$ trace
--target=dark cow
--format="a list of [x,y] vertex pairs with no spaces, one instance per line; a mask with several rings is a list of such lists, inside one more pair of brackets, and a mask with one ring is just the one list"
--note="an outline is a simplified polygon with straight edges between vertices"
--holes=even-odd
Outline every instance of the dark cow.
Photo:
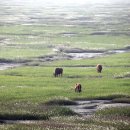
[[80,83],[76,83],[75,86],[75,92],[79,92],[80,94],[81,90],[82,87]]
[[62,76],[63,72],[63,69],[61,68],[56,68],[55,71],[54,75],[55,77]]
[[101,73],[102,69],[102,65],[98,64],[97,64],[96,68],[98,73]]

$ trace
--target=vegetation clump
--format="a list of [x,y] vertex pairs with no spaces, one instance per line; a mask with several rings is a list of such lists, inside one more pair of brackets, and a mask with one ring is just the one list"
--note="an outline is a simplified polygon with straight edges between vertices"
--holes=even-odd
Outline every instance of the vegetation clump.
[[48,101],[44,104],[47,105],[61,105],[59,106],[64,105],[62,106],[69,105],[74,105],[78,104],[74,101],[61,99],[54,99],[49,101]]

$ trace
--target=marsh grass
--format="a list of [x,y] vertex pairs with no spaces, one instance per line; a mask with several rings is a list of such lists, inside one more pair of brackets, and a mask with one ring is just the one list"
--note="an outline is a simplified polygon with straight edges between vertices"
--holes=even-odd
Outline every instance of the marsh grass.
[[[123,48],[129,49],[129,43],[130,43],[128,18],[126,17],[129,13],[129,5],[121,7],[122,14],[117,13],[117,9],[120,9],[119,5],[112,6],[111,10],[106,8],[104,13],[101,6],[97,6],[96,10],[92,12],[91,8],[84,8],[84,5],[73,10],[73,7],[68,9],[61,8],[57,11],[56,7],[38,9],[34,10],[31,8],[24,8],[18,13],[17,8],[12,6],[9,2],[5,7],[4,3],[0,4],[1,10],[1,18],[2,20],[0,28],[0,62],[13,63],[24,63],[31,66],[25,67],[21,67],[4,71],[0,71],[0,119],[11,120],[37,120],[33,122],[27,122],[11,124],[0,124],[0,129],[7,130],[64,130],[130,130],[130,117],[129,108],[113,108],[99,111],[97,114],[89,118],[80,117],[70,110],[58,105],[62,105],[73,104],[72,99],[110,99],[114,102],[129,102],[130,88],[129,89],[130,83],[129,79],[130,67],[130,53],[114,54],[109,56],[105,55],[102,57],[79,60],[67,60],[51,62],[52,61],[43,62],[43,59],[39,59],[39,57],[43,58],[47,55],[54,54],[52,49],[59,46],[74,48],[101,50],[109,50]],[[54,78],[53,75],[54,70],[57,66],[64,67],[64,72],[63,77]],[[78,82],[82,84],[82,91],[80,94],[74,92],[74,85]],[[104,15],[101,17],[97,16],[96,14],[108,14],[108,9],[112,15],[110,22],[106,19],[104,19]],[[103,65],[103,72],[100,74],[97,73],[95,67],[99,63]],[[9,14],[13,14],[20,20],[8,21],[14,16]],[[104,31],[111,29],[113,33],[105,34]],[[27,19],[20,19],[19,15],[23,16],[27,16]],[[88,23],[83,25],[84,19],[88,19]],[[30,25],[24,25],[27,21]],[[69,36],[64,34],[72,34],[76,34]],[[73,26],[64,26],[69,24]],[[38,21],[33,23],[32,20]],[[6,20],[5,16],[9,16]],[[83,17],[83,20],[78,17]],[[70,16],[74,19],[69,18]],[[90,22],[92,18],[92,23]],[[22,8],[23,4],[20,8]]]
[[106,124],[114,127],[118,129],[116,130],[129,130],[130,128],[129,119],[130,121],[130,107],[116,107],[112,108],[107,108],[102,110],[98,110],[95,115],[97,115],[94,117],[102,122],[103,125],[105,123]]
[[[130,40],[129,36],[119,35],[120,36],[104,35],[91,35],[89,34],[96,31],[90,28],[86,29],[86,26],[69,27],[69,26],[64,27],[63,25],[54,25],[52,24],[51,26],[41,25],[34,26],[32,25],[11,25],[1,26],[0,29],[0,34],[2,38],[2,43],[4,43],[0,45],[0,58],[9,59],[13,59],[13,60],[21,58],[22,59],[26,59],[34,57],[37,57],[50,54],[50,53],[54,53],[52,49],[58,46],[65,46],[75,48],[92,49],[113,50],[111,49],[123,48],[127,46],[130,41]],[[72,33],[72,32],[76,34],[75,36],[70,36],[70,37],[62,35],[65,33],[67,34]]]
[[48,120],[53,117],[64,116],[73,116],[77,114],[68,108],[63,107],[63,105],[61,106],[57,104],[51,104],[51,105],[44,103],[46,104],[41,103],[37,104],[35,102],[35,104],[31,102],[27,102],[19,101],[21,102],[16,101],[18,102],[2,103],[0,104],[1,106],[0,115],[0,119],[3,120]]
[[125,97],[119,98],[120,97],[113,99],[113,102],[117,102],[120,103],[118,102],[123,103],[130,103],[130,97]]
[[27,114],[28,113],[23,114],[17,113],[18,114],[12,113],[4,113],[0,114],[0,119],[3,120],[45,120],[49,119],[48,115],[42,114],[43,115],[39,114],[31,114],[33,113]]
[[55,99],[45,102],[45,105],[76,105],[77,103],[73,101],[69,100],[59,99]]
[[30,123],[32,124],[27,124],[25,123],[21,124],[7,125],[3,125],[3,128],[10,129],[17,129],[19,128],[27,130],[37,129],[43,130],[41,129],[48,130],[64,130],[62,129],[69,130],[78,130],[76,129],[85,130],[92,130],[90,129],[97,130],[129,130],[130,127],[129,126],[125,121],[123,122],[113,119],[107,118],[107,117],[102,119],[99,117],[94,117],[87,119],[81,117],[75,116],[66,117],[60,116],[55,118],[55,117],[48,121],[42,121],[38,122],[38,121]]
[[115,70],[116,68],[120,70],[122,66],[122,70],[124,67],[128,68],[126,67],[130,67],[129,65],[130,59],[129,57],[130,53],[128,52],[125,53],[119,54],[106,55],[105,57],[105,55],[102,57],[86,59],[76,60],[71,60],[55,61],[50,64],[50,66],[56,66],[71,67],[91,67],[89,68],[93,67],[97,67],[95,66],[99,63],[102,64],[104,68],[103,69],[103,70],[108,68],[106,68],[106,67],[111,68],[109,69],[110,71],[112,66],[113,67],[114,67]]
[[117,108],[113,107],[115,108],[109,108],[97,111],[96,114],[99,115],[104,116],[104,115],[109,117],[110,115],[110,117],[113,116],[119,116],[126,117],[130,118],[130,107],[124,107],[126,108],[122,107],[115,107]]
[[[114,73],[114,68],[110,68],[102,72],[104,73],[98,74],[94,68],[66,67],[64,67],[64,72],[63,77],[56,78],[52,75],[54,71],[55,67],[51,66],[50,67],[38,66],[29,66],[27,67],[21,67],[3,71],[0,72],[0,90],[1,88],[0,99],[1,104],[0,117],[1,119],[20,120],[43,120],[50,119],[54,117],[67,116],[75,116],[74,112],[66,108],[59,106],[61,105],[76,104],[72,99],[98,99],[113,100],[113,102],[124,102],[129,102],[129,96],[130,92],[129,87],[129,79],[117,79],[113,78]],[[116,127],[110,123],[106,124],[105,122],[92,121],[83,124],[82,119],[78,127],[82,128],[84,124],[83,129],[88,123],[90,126],[90,128],[93,128],[93,122],[94,122],[94,125],[97,125],[97,128],[94,127],[94,129],[99,130],[102,126],[102,129],[109,126]],[[78,94],[74,92],[74,85],[78,82],[82,83],[82,93]],[[119,67],[115,69],[116,73],[121,73],[122,70]],[[122,73],[127,72],[129,68],[124,67],[124,69]],[[70,76],[74,76],[78,74],[78,77],[70,78]],[[107,70],[111,76],[107,77]],[[29,128],[33,128],[30,125]],[[129,108],[126,112],[128,113]],[[65,126],[66,130],[68,127]],[[37,127],[35,125],[33,126],[37,128]],[[42,126],[38,128],[42,128],[43,127]]]
[[[88,67],[90,68],[84,67],[63,67],[64,71],[63,73],[63,77],[54,78],[53,74],[55,69],[55,66],[46,67],[42,66],[30,66],[26,67],[21,67],[7,70],[3,71],[0,72],[0,86],[6,86],[4,87],[0,87],[0,88],[2,92],[0,95],[1,99],[5,100],[18,99],[27,100],[38,101],[38,102],[43,100],[44,101],[48,100],[48,98],[54,98],[55,96],[59,97],[61,96],[71,98],[71,99],[76,98],[99,98],[101,97],[109,99],[117,98],[123,95],[123,96],[127,96],[130,94],[129,87],[130,83],[129,82],[129,78],[117,79],[113,78],[115,74],[125,73],[129,72],[129,67],[106,67],[104,65],[103,71],[100,75],[98,72],[97,74],[95,66],[94,68]],[[77,82],[81,83],[83,87],[82,86],[83,91],[79,94],[75,94],[74,91],[74,86]],[[74,65],[75,61],[73,61]]]

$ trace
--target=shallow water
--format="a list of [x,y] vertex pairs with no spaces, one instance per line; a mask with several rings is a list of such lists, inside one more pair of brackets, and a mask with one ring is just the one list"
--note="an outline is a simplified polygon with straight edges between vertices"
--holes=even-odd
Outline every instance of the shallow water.
[[[83,51],[82,53],[80,49],[79,48],[79,53],[77,52],[78,53],[65,52],[62,54],[60,54],[59,50],[54,48],[53,51],[58,54],[53,55],[50,55],[44,56],[40,58],[37,58],[44,62],[50,61],[63,60],[69,60],[67,59],[71,60],[69,59],[74,60],[78,60],[88,58],[100,57],[105,55],[109,55],[115,53],[121,53],[130,52],[130,49],[129,49],[113,50],[104,52],[100,52],[94,51],[96,52],[90,52],[90,51],[86,53],[86,52]],[[11,68],[22,66],[21,65],[23,64],[13,63],[0,63],[0,70],[12,69]]]
[[14,64],[10,63],[0,63],[0,70],[4,70],[9,69],[20,66],[20,64],[18,64],[12,63]]
[[77,59],[90,58],[100,56],[103,54],[101,53],[69,53],[68,55],[72,57],[74,58],[72,59],[76,59],[77,61]]
[[66,107],[71,109],[73,111],[83,116],[89,116],[93,114],[98,110],[107,108],[116,107],[130,107],[130,104],[124,103],[112,103],[112,101],[110,100],[81,100],[83,101],[79,100],[81,101],[76,101],[78,105],[74,105],[66,106]]
[[95,52],[97,51],[93,52],[81,52],[77,53],[79,52],[75,53],[66,53],[66,55],[67,55],[73,59],[76,60],[87,58],[91,58],[103,56],[107,54],[121,53],[130,52],[130,49],[125,49],[127,50],[123,49],[119,49],[117,50],[113,50],[102,52]]
[[[82,116],[86,118],[91,117],[97,110],[106,109],[104,108],[119,107],[130,107],[130,104],[124,103],[112,103],[112,101],[110,100],[78,100],[74,102],[77,102],[77,105],[72,105],[62,106],[65,107],[69,108],[73,111]],[[30,124],[37,123],[42,121],[44,120],[0,120],[0,124],[15,124],[19,123],[24,124]]]

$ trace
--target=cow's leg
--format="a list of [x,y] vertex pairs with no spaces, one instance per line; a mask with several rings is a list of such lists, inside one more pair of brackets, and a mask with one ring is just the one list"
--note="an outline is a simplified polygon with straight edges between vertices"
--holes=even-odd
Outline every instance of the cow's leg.
[[77,88],[75,86],[75,92],[77,92]]

